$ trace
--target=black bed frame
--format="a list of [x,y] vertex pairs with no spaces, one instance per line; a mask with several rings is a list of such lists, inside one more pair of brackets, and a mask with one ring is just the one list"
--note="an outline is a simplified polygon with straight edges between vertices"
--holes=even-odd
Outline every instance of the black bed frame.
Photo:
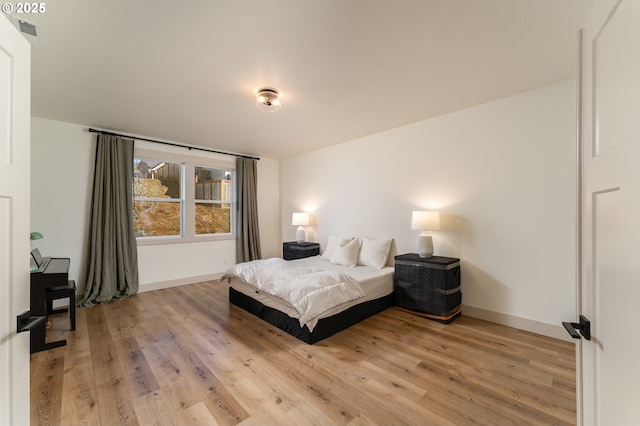
[[393,294],[359,304],[327,318],[320,319],[311,333],[307,326],[300,327],[299,321],[278,310],[265,305],[229,286],[229,302],[243,309],[308,344],[313,344],[353,325],[393,305]]

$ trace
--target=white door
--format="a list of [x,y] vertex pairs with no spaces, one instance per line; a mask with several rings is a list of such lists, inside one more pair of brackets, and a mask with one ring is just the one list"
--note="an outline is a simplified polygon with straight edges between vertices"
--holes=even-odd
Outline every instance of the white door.
[[16,319],[19,314],[29,309],[30,278],[29,272],[30,172],[30,45],[5,16],[0,16],[0,371],[0,425],[29,425],[29,364],[30,360],[29,333],[16,334]]
[[640,330],[638,326],[640,299],[640,0],[596,0],[582,31],[581,90],[582,167],[581,192],[582,217],[581,282],[579,286],[580,311],[591,321],[592,337],[590,341],[582,340],[578,347],[578,396],[579,420],[586,425],[640,425]]

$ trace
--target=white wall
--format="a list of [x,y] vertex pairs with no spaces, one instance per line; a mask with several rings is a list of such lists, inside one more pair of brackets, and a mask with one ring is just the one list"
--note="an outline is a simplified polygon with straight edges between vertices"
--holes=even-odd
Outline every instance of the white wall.
[[410,229],[411,210],[436,209],[441,212],[441,230],[434,233],[435,254],[461,258],[464,312],[562,338],[560,322],[575,316],[575,110],[575,84],[572,80],[395,129],[281,161],[281,223],[283,240],[294,240],[295,228],[290,223],[293,211],[311,211],[318,223],[307,233],[324,246],[329,235],[384,237],[394,237],[396,253],[415,252],[418,232]]
[[[46,238],[33,243],[45,255],[71,258],[70,278],[75,279],[79,289],[77,294],[83,294],[85,283],[88,222],[93,174],[96,135],[88,133],[88,126],[79,125],[32,117],[31,177],[32,181],[31,204],[31,229],[43,233]],[[140,291],[144,291],[174,285],[191,283],[218,276],[235,262],[235,241],[225,240],[180,244],[147,245],[138,247],[140,282]],[[263,158],[258,163],[258,201],[260,209],[261,242],[264,256],[278,256],[280,252],[279,206],[277,202],[279,195],[279,161]]]
[[73,124],[32,117],[31,126],[31,230],[43,233],[44,239],[32,242],[32,247],[37,247],[44,256],[61,257],[70,257],[69,279],[75,279],[79,294],[83,294],[86,271],[86,261],[88,221],[95,153],[95,136],[88,133],[87,128]]

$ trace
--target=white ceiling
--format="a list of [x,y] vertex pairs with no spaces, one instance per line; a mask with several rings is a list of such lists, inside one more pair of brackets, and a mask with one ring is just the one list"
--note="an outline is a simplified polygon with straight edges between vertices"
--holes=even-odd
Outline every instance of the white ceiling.
[[[592,0],[173,0],[58,0],[46,2],[46,13],[21,17],[39,25],[41,46],[32,50],[32,115],[142,136],[278,159],[375,133],[574,77],[577,31],[586,16]],[[278,113],[263,113],[255,107],[255,91],[264,86],[275,86],[281,91],[283,107]]]

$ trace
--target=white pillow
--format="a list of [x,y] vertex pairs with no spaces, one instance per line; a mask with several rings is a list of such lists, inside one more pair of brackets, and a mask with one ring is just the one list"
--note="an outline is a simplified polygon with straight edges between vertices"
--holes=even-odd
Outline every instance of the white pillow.
[[328,240],[327,245],[321,257],[321,258],[325,260],[330,261],[332,255],[335,249],[342,246],[346,245],[352,239],[347,239],[333,235],[331,235]]
[[346,245],[340,246],[335,248],[332,254],[330,259],[330,263],[339,265],[352,267],[357,265],[358,253],[360,246],[360,240],[356,238],[349,241]]
[[391,246],[392,239],[382,239],[378,240],[365,237],[362,238],[362,244],[359,252],[358,261],[358,265],[371,266],[380,269],[386,265]]

